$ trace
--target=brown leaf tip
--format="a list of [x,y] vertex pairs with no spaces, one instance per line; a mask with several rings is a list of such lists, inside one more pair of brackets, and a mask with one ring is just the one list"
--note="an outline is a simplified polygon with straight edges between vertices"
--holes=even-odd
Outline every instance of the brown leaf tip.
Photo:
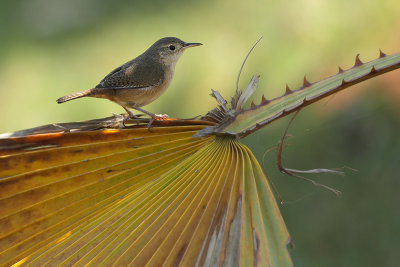
[[380,53],[379,58],[382,58],[386,56],[387,55],[383,52],[382,51],[380,48],[379,51]]
[[344,71],[339,65],[338,68],[338,73],[343,73]]
[[293,92],[288,85],[289,84],[286,84],[285,93],[285,94],[289,94]]
[[346,84],[348,83],[344,80],[346,79],[342,79],[341,87],[342,86]]
[[307,87],[312,85],[311,84],[307,79],[306,76],[304,76],[303,85],[303,87]]
[[251,104],[251,108],[255,108],[256,106],[252,100]]
[[374,73],[377,72],[374,66],[373,65],[370,71],[370,73]]
[[360,60],[359,55],[358,53],[355,60],[354,68],[355,67],[363,65],[363,62]]

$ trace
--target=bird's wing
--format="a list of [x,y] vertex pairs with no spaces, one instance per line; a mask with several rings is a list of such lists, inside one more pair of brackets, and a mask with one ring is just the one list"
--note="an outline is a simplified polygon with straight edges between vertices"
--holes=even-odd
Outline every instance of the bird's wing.
[[164,74],[164,70],[162,69],[161,65],[146,61],[130,61],[119,67],[115,69],[104,78],[95,88],[122,89],[141,89],[160,85],[163,81]]

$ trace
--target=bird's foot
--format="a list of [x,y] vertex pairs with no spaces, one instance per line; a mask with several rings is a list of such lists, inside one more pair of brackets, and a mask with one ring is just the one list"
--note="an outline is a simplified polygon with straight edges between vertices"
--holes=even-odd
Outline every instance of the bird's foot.
[[154,121],[157,120],[163,120],[168,118],[170,117],[166,114],[153,114],[153,116],[151,116],[151,118],[147,126],[149,132],[153,132],[151,130],[151,126]]
[[114,114],[113,112],[113,114],[116,119],[116,120],[120,121],[122,126],[124,127],[122,128],[126,127],[126,125],[125,123],[131,119],[140,119],[140,116],[132,114],[133,113],[127,114]]
[[154,114],[155,119],[166,119],[170,117],[166,114]]

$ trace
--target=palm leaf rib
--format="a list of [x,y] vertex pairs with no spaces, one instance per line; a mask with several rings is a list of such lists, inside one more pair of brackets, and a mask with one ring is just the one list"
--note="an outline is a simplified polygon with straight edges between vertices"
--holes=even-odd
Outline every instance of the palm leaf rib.
[[[140,266],[146,264],[150,266],[168,265],[223,265],[272,264],[276,262],[290,264],[290,259],[285,246],[289,237],[282,219],[278,224],[280,231],[267,233],[267,222],[261,214],[266,212],[270,218],[281,217],[277,206],[269,211],[270,206],[262,202],[275,203],[266,179],[249,150],[232,138],[218,137],[193,138],[194,128],[179,126],[172,132],[165,131],[154,134],[135,129],[109,132],[102,135],[98,132],[67,133],[64,140],[59,134],[37,135],[14,138],[13,147],[8,154],[3,150],[1,163],[4,168],[1,172],[0,211],[0,265],[18,264],[35,266],[58,265],[93,265]],[[278,259],[268,253],[278,243],[284,257]],[[100,134],[99,139],[91,138]],[[76,137],[81,134],[82,140]]]

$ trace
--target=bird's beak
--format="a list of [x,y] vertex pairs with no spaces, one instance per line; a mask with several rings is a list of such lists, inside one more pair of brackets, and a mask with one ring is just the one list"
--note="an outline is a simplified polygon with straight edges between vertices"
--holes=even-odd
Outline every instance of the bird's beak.
[[184,43],[183,46],[183,47],[187,48],[190,47],[199,46],[203,44],[201,43]]

